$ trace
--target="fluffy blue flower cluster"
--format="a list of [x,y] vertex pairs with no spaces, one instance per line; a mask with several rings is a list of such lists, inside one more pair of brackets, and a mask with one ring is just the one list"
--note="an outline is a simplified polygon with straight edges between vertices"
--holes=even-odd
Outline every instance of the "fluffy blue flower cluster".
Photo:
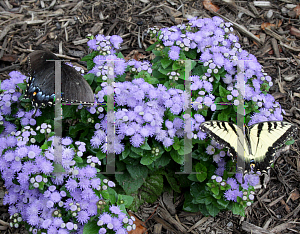
[[[251,125],[262,121],[273,120],[282,121],[282,110],[279,104],[272,96],[264,91],[273,85],[272,78],[265,73],[255,56],[242,49],[238,41],[238,37],[231,33],[233,30],[231,23],[225,22],[219,17],[199,19],[197,17],[190,19],[189,23],[160,29],[155,27],[148,30],[151,36],[159,39],[160,43],[156,44],[156,49],[159,50],[169,47],[168,55],[170,59],[175,61],[180,59],[180,52],[195,49],[200,55],[199,59],[207,70],[199,82],[199,77],[195,76],[192,80],[192,87],[199,85],[201,90],[201,83],[205,81],[212,83],[216,80],[214,75],[219,73],[223,68],[226,72],[225,77],[222,77],[222,80],[226,86],[226,89],[231,92],[226,97],[228,102],[232,102],[236,106],[240,104],[237,98],[240,92],[246,101],[253,101],[253,104],[259,107],[257,113],[254,113],[248,125]],[[212,103],[213,99],[199,100],[198,95],[195,95],[197,100],[192,100],[198,103]],[[237,78],[242,78],[246,84],[240,84]],[[238,66],[242,67],[242,73],[238,73]]]
[[[115,96],[115,100],[117,107],[115,110],[115,118],[110,118],[101,114],[98,116],[102,119],[99,125],[95,125],[95,134],[91,140],[91,145],[96,148],[102,146],[102,152],[106,153],[106,138],[107,122],[111,123],[115,122],[116,130],[115,143],[115,153],[120,154],[124,149],[124,145],[120,142],[126,137],[128,137],[131,144],[135,147],[139,147],[144,141],[146,137],[153,137],[167,147],[173,145],[173,136],[183,137],[183,120],[179,118],[175,118],[171,123],[168,119],[164,120],[165,111],[169,110],[172,114],[177,115],[184,111],[182,103],[184,103],[184,91],[176,89],[171,89],[167,90],[163,85],[158,85],[157,88],[141,79],[135,79],[131,82],[116,82],[114,88]],[[104,102],[104,96],[112,92],[111,87],[106,85],[108,83],[102,83],[103,89],[99,91],[96,97],[98,102]]]
[[[244,100],[248,102],[254,112],[250,118],[249,125],[268,120],[282,120],[282,109],[272,96],[266,92],[273,84],[270,76],[265,73],[255,56],[242,49],[238,41],[238,37],[232,34],[233,30],[231,23],[227,23],[217,16],[210,19],[204,19],[192,18],[189,23],[160,29],[156,27],[148,29],[148,33],[157,40],[154,50],[163,52],[159,56],[165,56],[166,51],[169,59],[180,64],[184,52],[195,50],[199,55],[199,60],[203,65],[205,71],[202,76],[196,75],[191,75],[192,108],[195,112],[192,117],[188,116],[185,118],[191,118],[193,138],[203,140],[207,135],[199,130],[199,125],[206,120],[201,111],[209,109],[216,112],[219,99],[215,96],[214,87],[217,83],[225,88],[224,95],[221,101],[231,103],[235,106],[240,105],[239,94],[243,95]],[[183,113],[185,109],[185,91],[173,88],[166,90],[160,83],[156,87],[148,84],[142,79],[137,79],[132,82],[113,82],[113,89],[105,82],[100,85],[104,88],[97,95],[98,101],[103,102],[105,96],[114,90],[116,106],[115,117],[116,134],[114,146],[116,155],[122,153],[125,148],[122,141],[127,140],[135,147],[140,147],[147,137],[152,137],[166,147],[171,146],[174,142],[174,137],[183,137],[184,132]],[[113,124],[113,120],[100,113],[97,117],[102,120],[95,130],[95,133],[91,140],[91,145],[96,148],[101,147],[102,152],[107,152],[106,139],[107,121]],[[222,158],[226,154],[221,147],[214,144],[207,147],[206,153],[213,156],[218,167],[215,172],[217,176],[222,176],[225,170],[226,161]],[[243,192],[233,187],[225,195],[226,199],[234,201]],[[242,184],[245,193],[249,185],[253,186],[258,183],[257,177],[253,180],[236,181]],[[178,80],[181,74],[176,70],[166,73],[170,80]],[[172,122],[164,117],[169,112],[177,116]],[[226,73],[219,80],[216,76],[222,72]],[[132,67],[131,71],[140,72],[137,67]],[[226,195],[230,193],[237,195],[233,198]],[[127,65],[139,63],[130,60]],[[244,83],[238,82],[241,77]],[[242,68],[242,73],[237,71]],[[219,152],[214,152],[217,147]]]
[[[21,108],[14,116],[20,120],[22,129],[17,131],[17,126],[5,120],[3,116],[11,115],[11,105],[17,102],[21,94],[16,88],[17,83],[22,83],[27,78],[18,72],[10,72],[11,79],[2,82],[1,89],[9,89],[0,95],[1,116],[1,125],[4,129],[0,135],[0,171],[7,190],[3,200],[4,205],[8,204],[12,221],[10,225],[17,228],[21,222],[26,222],[31,226],[30,231],[36,234],[39,230],[43,233],[82,233],[84,225],[96,214],[98,209],[105,204],[101,195],[96,195],[94,191],[103,191],[111,187],[115,187],[115,183],[106,179],[101,180],[97,175],[97,166],[102,164],[96,156],[87,156],[87,166],[79,168],[76,164],[87,150],[84,142],[77,141],[73,144],[72,138],[66,137],[61,139],[54,136],[53,127],[49,124],[43,123],[39,126],[33,127],[36,123],[35,119],[31,119],[32,111],[27,112]],[[112,216],[110,221],[105,220],[108,229],[112,229],[118,233],[124,233],[135,228],[131,219],[116,206],[110,206],[110,212],[104,214]],[[47,140],[42,147],[36,145],[35,137],[40,134],[45,136]],[[62,156],[57,156],[54,137],[62,146]],[[62,165],[63,170],[59,172],[55,171],[56,165]],[[63,216],[71,216],[67,223]],[[41,115],[40,110],[36,117]]]
[[[272,84],[271,77],[266,74],[254,56],[241,49],[237,36],[231,34],[232,28],[230,23],[224,23],[222,19],[215,17],[211,19],[191,19],[189,23],[162,29],[156,27],[149,30],[150,35],[158,39],[154,50],[161,52],[161,57],[167,56],[167,60],[176,63],[174,69],[165,73],[167,78],[177,81],[184,78],[178,60],[184,57],[184,53],[193,51],[199,54],[198,60],[203,66],[204,75],[191,75],[192,116],[184,114],[188,97],[187,92],[178,88],[168,88],[161,84],[153,85],[138,77],[131,82],[109,82],[108,78],[126,75],[126,70],[138,75],[141,71],[150,74],[155,70],[149,61],[126,61],[115,54],[123,39],[117,35],[111,36],[99,35],[89,41],[88,46],[98,53],[89,63],[94,65],[89,72],[100,79],[101,89],[95,96],[98,102],[105,102],[108,95],[114,94],[115,110],[113,115],[107,113],[102,106],[87,108],[91,117],[86,120],[93,125],[94,134],[90,139],[90,145],[95,149],[101,149],[102,153],[107,153],[107,124],[115,124],[114,150],[116,154],[121,154],[125,149],[126,141],[138,149],[148,137],[167,148],[174,144],[174,139],[183,138],[186,130],[184,119],[191,119],[191,128],[192,134],[187,136],[196,140],[205,140],[206,134],[199,130],[199,125],[204,122],[208,111],[214,113],[217,109],[220,101],[230,103],[234,106],[239,105],[239,95],[243,96],[251,114],[249,125],[268,120],[282,120],[282,109],[272,96],[266,92]],[[26,77],[18,72],[10,72],[11,79],[2,82],[1,89],[5,90],[0,96],[0,171],[8,192],[4,198],[4,204],[9,204],[9,211],[14,221],[13,226],[17,227],[21,221],[29,224],[33,233],[40,231],[50,233],[82,233],[83,227],[105,203],[101,196],[94,194],[115,186],[114,182],[96,177],[98,167],[102,162],[94,155],[81,158],[86,153],[86,143],[67,137],[60,139],[53,137],[53,126],[48,123],[37,123],[36,118],[43,115],[40,109],[32,119],[33,110],[27,111],[21,107],[15,112],[11,105],[17,106],[21,94],[16,84],[23,83]],[[209,182],[223,189],[226,200],[237,202],[239,198],[248,202],[253,200],[253,192],[247,190],[258,183],[258,176],[249,174],[243,180],[239,174],[231,178],[223,178],[227,162],[224,158],[227,152],[213,141],[206,148],[205,155],[211,155],[217,167]],[[129,219],[116,205],[111,207],[100,215],[97,223],[100,227],[99,234],[113,231],[120,234],[134,229],[133,218]],[[61,142],[62,148],[61,159],[55,155],[55,141]],[[239,83],[240,75],[238,69],[239,61],[243,61],[243,76],[244,84]],[[39,146],[37,142],[41,135],[46,140],[43,146]],[[61,164],[64,173],[57,173],[57,164]],[[78,167],[77,162],[85,161],[86,167]],[[67,215],[71,217],[67,222],[61,217]],[[10,122],[10,117],[15,120]]]

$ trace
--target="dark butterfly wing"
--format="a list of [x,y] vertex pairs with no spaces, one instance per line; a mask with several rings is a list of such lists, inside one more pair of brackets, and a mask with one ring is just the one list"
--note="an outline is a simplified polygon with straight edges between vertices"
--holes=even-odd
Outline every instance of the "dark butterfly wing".
[[[46,60],[58,60],[58,57],[53,54],[53,53],[45,51],[36,51],[28,55],[28,65],[30,78],[29,79],[25,95],[24,97],[32,99],[32,103],[36,110],[40,107],[44,107],[48,105],[52,105],[54,101],[55,93],[55,62]],[[64,101],[75,103],[94,103],[94,96],[93,92],[91,88],[85,79],[73,68],[69,66],[62,62],[61,71],[61,89],[63,102]]]
[[[62,88],[63,96],[62,96],[65,100],[66,102],[85,103],[94,103],[94,96],[93,91],[89,85],[87,81],[73,68],[65,64],[62,64]],[[76,72],[77,73],[72,72],[75,70]]]

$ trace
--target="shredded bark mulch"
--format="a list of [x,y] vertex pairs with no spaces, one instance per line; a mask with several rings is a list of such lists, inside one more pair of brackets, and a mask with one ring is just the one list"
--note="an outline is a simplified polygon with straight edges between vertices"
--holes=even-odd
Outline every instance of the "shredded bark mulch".
[[[300,92],[299,79],[300,53],[300,22],[299,18],[300,4],[295,0],[245,1],[223,0],[210,1],[174,0],[159,1],[141,0],[96,1],[62,0],[2,0],[0,4],[0,76],[1,80],[7,79],[10,71],[21,70],[27,55],[35,49],[47,49],[59,54],[59,57],[84,65],[79,59],[88,54],[86,34],[120,35],[124,41],[121,51],[126,58],[149,59],[151,54],[144,50],[153,43],[146,34],[147,29],[154,26],[167,27],[187,22],[188,17],[196,16],[204,18],[218,16],[233,23],[235,31],[239,37],[242,48],[255,55],[266,71],[273,79],[274,86],[270,89],[272,94],[286,112],[284,119],[300,126],[300,108],[299,104]],[[144,204],[135,215],[145,223],[148,233],[160,234],[203,233],[300,233],[300,211],[299,196],[300,168],[298,136],[296,136],[295,142],[292,146],[281,151],[274,168],[270,172],[270,177],[265,178],[265,185],[258,189],[255,203],[247,209],[245,218],[234,215],[230,211],[221,213],[216,217],[205,217],[200,213],[190,213],[182,211],[183,196],[176,198],[174,203],[173,195],[165,193],[153,204]],[[8,206],[3,206],[3,197],[5,193],[4,183],[0,180],[0,233],[27,233],[24,227],[17,229],[11,229],[7,222],[9,218]]]

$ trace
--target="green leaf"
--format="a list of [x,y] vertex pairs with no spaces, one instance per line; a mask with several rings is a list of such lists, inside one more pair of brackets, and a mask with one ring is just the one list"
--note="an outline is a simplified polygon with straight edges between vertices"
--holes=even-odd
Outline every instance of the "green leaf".
[[100,192],[103,198],[108,200],[110,198],[110,194],[109,194],[108,190],[101,190],[101,192]]
[[147,51],[153,51],[151,50],[155,49],[156,46],[159,42],[158,41],[148,47],[146,50]]
[[152,53],[156,56],[162,56],[162,52],[161,51],[153,50]]
[[175,162],[179,164],[183,164],[184,162],[184,155],[182,155],[178,154],[178,152],[174,150],[171,150],[170,153],[172,158]]
[[159,72],[160,72],[165,75],[167,76],[168,73],[173,71],[173,70],[169,68],[170,69],[159,68]]
[[132,197],[133,197],[133,201],[131,205],[127,208],[134,211],[137,211],[140,206],[145,203],[144,199],[140,199],[140,195],[136,194],[133,194]]
[[186,192],[185,195],[185,199],[183,207],[183,210],[189,212],[198,212],[199,210],[199,205],[197,204],[193,204],[192,202],[193,198],[191,194],[188,192]]
[[131,151],[129,155],[129,157],[136,159],[140,158],[142,156],[138,154],[132,151]]
[[192,140],[185,142],[184,139],[181,139],[180,142],[180,149],[178,151],[179,154],[182,155],[188,154],[192,152],[193,145],[192,144]]
[[[24,83],[18,83],[17,85],[20,89],[25,90],[26,90],[26,84]],[[0,84],[1,86],[1,81]]]
[[144,182],[142,179],[143,178],[133,179],[128,172],[124,172],[123,174],[116,174],[115,177],[120,186],[124,189],[125,193],[129,195],[135,192],[141,187]]
[[225,209],[226,209],[229,203],[229,201],[225,201],[224,199],[219,199],[218,198],[217,203]]
[[141,187],[144,182],[145,181],[141,178],[133,179],[129,173],[127,172],[122,173],[124,174],[116,174],[115,177],[120,186],[122,187],[126,194],[130,195],[131,194],[135,192]]
[[218,187],[213,187],[215,188],[211,188],[211,190],[215,195],[219,195],[220,190],[219,189]]
[[[133,197],[132,196],[124,195],[119,194],[118,196],[118,200],[117,205],[119,205],[124,204],[126,208],[130,207],[130,205],[131,205],[133,201]],[[123,203],[119,202],[122,201],[123,201]]]
[[293,139],[289,140],[285,143],[287,145],[291,145],[296,141]]
[[124,55],[120,52],[117,54],[117,58],[121,58],[124,59]]
[[74,116],[76,112],[77,106],[65,105],[62,106],[63,112],[63,117],[65,118],[74,117]]
[[129,155],[131,151],[129,146],[126,145],[125,149],[122,153],[122,159],[124,159]]
[[192,70],[192,74],[195,75],[197,75],[201,77],[206,71],[206,69],[204,69],[203,65],[199,64]]
[[197,172],[196,176],[199,181],[202,182],[207,178],[207,168],[201,163],[197,163],[195,167],[195,171]]
[[126,167],[129,173],[133,179],[139,179],[137,178],[144,180],[145,180],[148,174],[148,168],[146,166],[140,165],[136,166],[132,165],[126,165]]
[[181,192],[180,187],[178,184],[177,180],[175,179],[173,173],[169,173],[167,174],[168,173],[164,174],[166,177],[170,185],[173,190],[179,193]]
[[207,209],[209,214],[214,217],[220,212],[220,209],[219,209],[212,204],[210,204],[206,206]]
[[106,153],[104,153],[100,150],[99,150],[96,155],[96,157],[100,160],[101,160],[105,158],[106,158]]
[[233,203],[231,210],[232,210],[233,214],[239,215],[241,216],[245,216],[245,208],[241,205],[237,203]]
[[152,156],[151,155],[150,153],[149,155],[143,156],[140,161],[141,164],[144,165],[150,165],[154,160]]
[[164,154],[154,162],[155,167],[158,168],[164,167],[169,164],[169,163],[171,160],[172,159],[168,156],[170,155]]
[[148,141],[147,143],[148,138],[146,138],[144,144],[139,147],[143,150],[151,150],[151,148],[148,143]]
[[226,97],[227,99],[227,96],[230,92],[221,85],[219,85],[219,93],[221,97]]
[[184,84],[179,84],[174,87],[177,89],[184,90],[185,88]]
[[117,200],[118,195],[117,194],[115,190],[109,187],[108,186],[107,192],[108,190],[109,198],[110,202],[113,204],[115,204]]
[[90,86],[94,80],[95,76],[93,73],[87,73],[89,74],[85,74],[84,77],[87,81]]
[[166,57],[162,59],[161,62],[163,68],[165,69],[174,61],[171,60],[167,57]]
[[87,55],[80,60],[83,61],[88,61],[93,60],[93,59],[97,54],[96,50],[95,52],[94,50],[93,52]]
[[196,49],[191,49],[188,51],[184,51],[184,53],[188,58],[192,59],[196,59],[197,53]]
[[160,174],[156,174],[148,177],[145,182],[141,188],[141,197],[145,198],[145,201],[149,203],[151,203],[155,202],[158,197],[159,196],[160,196],[163,190],[163,176]]
[[34,136],[34,137],[37,142],[40,143],[45,140],[45,135],[39,132],[38,131],[36,136]]
[[176,71],[182,67],[182,65],[177,62],[179,61],[175,61],[172,66],[172,70],[175,71]]
[[81,157],[77,156],[76,155],[73,159],[75,162],[81,164],[79,163],[83,163],[83,159]]
[[85,130],[87,129],[87,125],[83,123],[78,123],[74,126],[70,126],[69,131],[70,136],[73,138],[75,138],[79,132],[81,130]]
[[176,137],[172,138],[174,139],[173,147],[175,150],[179,150],[180,148],[180,142],[178,138]]
[[87,70],[90,70],[88,71],[92,70],[92,69],[95,65],[96,64],[92,61],[94,60],[88,60],[87,63]]
[[[100,226],[97,225],[97,220],[96,220],[93,218],[92,218],[84,225],[83,234],[85,234],[98,233],[100,229]],[[95,215],[94,217],[96,217]]]
[[227,113],[226,115],[226,112],[222,112],[218,114],[218,118],[216,119],[223,121],[229,121],[229,117]]
[[138,155],[143,156],[144,154],[144,150],[140,148],[137,148],[133,146],[131,146],[131,151],[132,151]]

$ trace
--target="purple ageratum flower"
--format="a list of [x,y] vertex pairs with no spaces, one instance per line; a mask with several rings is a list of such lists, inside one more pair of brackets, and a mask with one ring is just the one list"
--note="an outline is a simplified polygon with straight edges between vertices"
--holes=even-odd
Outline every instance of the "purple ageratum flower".
[[96,39],[91,39],[93,40],[89,40],[87,43],[88,47],[94,50],[96,50],[98,46],[96,43],[97,43]]
[[179,59],[180,55],[179,57],[180,49],[180,47],[176,46],[172,46],[171,48],[170,46],[170,49],[168,53],[170,59],[174,60],[174,61]]
[[59,203],[57,202],[61,201],[61,196],[59,192],[53,192],[52,194],[51,192],[50,199],[51,200],[55,203]]
[[69,178],[66,183],[65,185],[68,191],[73,192],[71,191],[75,191],[75,190],[78,186],[77,182],[75,182],[77,181],[71,178]]
[[109,181],[108,184],[109,187],[115,187],[115,183],[113,181]]
[[88,212],[84,210],[82,210],[78,212],[77,219],[79,223],[83,224],[88,222],[90,217],[89,216]]
[[121,214],[121,211],[119,207],[114,205],[111,205],[109,209],[112,213],[120,215],[118,214]]
[[142,145],[144,141],[144,138],[139,134],[138,133],[134,134],[130,139],[130,142],[133,146],[137,148],[141,146],[139,145]]
[[120,36],[116,35],[113,35],[110,37],[110,41],[116,49],[119,49],[120,48],[120,44],[124,41],[123,40]]
[[173,121],[174,128],[177,130],[178,129],[182,128],[182,127],[184,123],[184,121],[180,118],[176,117]]
[[248,184],[251,186],[257,186],[255,185],[259,184],[259,175],[253,174],[246,174],[245,177],[245,182],[247,179]]
[[119,234],[127,234],[128,232],[125,228],[121,228],[119,229],[114,233]]
[[62,138],[61,142],[62,144],[67,146],[68,145],[72,144],[73,141],[72,138],[68,137],[64,137],[66,138]]
[[230,185],[232,190],[235,190],[239,188],[239,185],[238,185],[236,180],[233,178],[228,178],[226,182],[226,183]]
[[112,218],[111,215],[106,212],[105,212],[101,214],[99,218],[99,220],[101,220],[106,224],[111,223]]
[[203,87],[206,91],[206,92],[210,93],[213,89],[213,87],[211,83],[207,81],[203,81]]
[[82,198],[84,199],[88,199],[92,198],[93,194],[94,196],[94,192],[91,188],[87,188],[83,190],[82,193]]
[[112,220],[112,222],[111,222],[113,226],[113,230],[116,231],[123,227],[122,221],[120,221],[117,217],[113,217]]
[[240,104],[239,100],[234,100],[234,105],[237,106]]
[[114,70],[116,75],[123,75],[125,72],[127,65],[125,60],[120,58],[117,58],[117,61],[115,61],[115,70]]
[[71,222],[67,222],[66,224],[66,228],[69,230],[73,230],[74,226],[75,225]]
[[172,114],[177,115],[182,111],[182,106],[176,103],[170,108],[170,110]]
[[35,145],[32,145],[28,146],[28,155],[30,151],[34,152],[35,154],[35,156],[39,156],[41,154],[42,150],[39,146]]
[[90,181],[91,187],[95,189],[101,184],[101,179],[99,178],[92,178]]
[[[92,167],[89,165],[88,165],[82,169],[84,172],[86,178],[91,178],[95,177],[97,173],[97,169],[93,167]],[[99,160],[98,157],[97,159]]]
[[221,176],[217,176],[216,178],[216,182],[220,183],[221,181],[222,183],[222,177]]
[[35,159],[35,163],[39,169],[39,170],[45,174],[49,175],[52,171],[53,173],[54,168],[53,164],[49,161],[44,158],[45,157],[40,156],[36,156]]
[[74,150],[72,149],[74,148],[68,147],[63,147],[63,151],[62,154],[63,158],[70,159],[72,159],[75,154]]
[[9,150],[5,152],[4,157],[7,162],[12,162],[14,160],[15,156],[15,155],[14,151],[10,150]]
[[225,191],[224,196],[226,200],[231,201],[237,202],[237,198],[238,196],[240,197],[244,196],[243,195],[242,191],[229,189],[230,190]]
[[172,138],[165,137],[167,138],[163,139],[163,144],[165,147],[169,147],[169,146],[173,145],[174,141]]
[[89,187],[90,183],[89,179],[87,178],[81,178],[79,183],[78,184],[81,189],[81,190],[86,189]]
[[206,149],[206,153],[210,155],[213,155],[215,152],[215,148],[211,145],[209,145]]
[[105,234],[107,232],[105,228],[100,228],[99,233],[100,234]]

